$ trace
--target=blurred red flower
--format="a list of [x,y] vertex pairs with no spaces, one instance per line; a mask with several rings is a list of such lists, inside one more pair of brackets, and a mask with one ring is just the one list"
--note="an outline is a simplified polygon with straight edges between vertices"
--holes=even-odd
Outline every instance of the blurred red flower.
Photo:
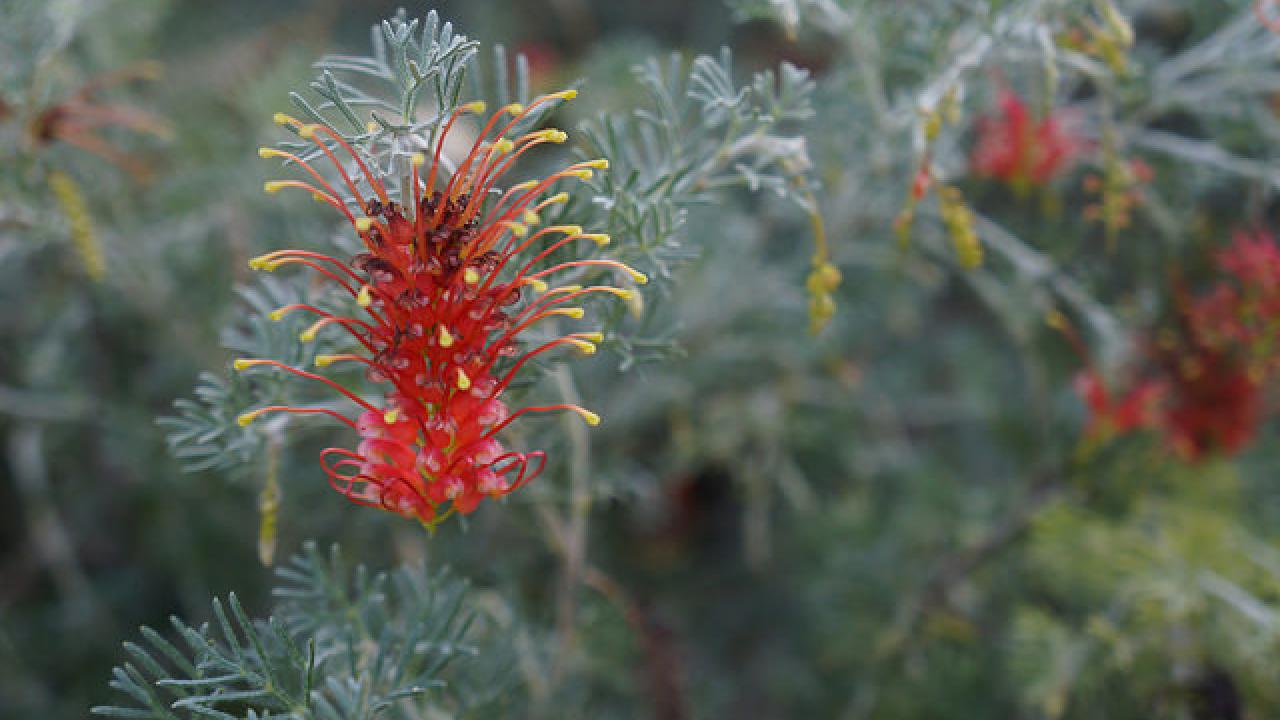
[[[164,138],[169,136],[170,128],[162,118],[145,110],[124,104],[103,102],[98,95],[103,91],[118,85],[136,80],[153,80],[159,77],[161,71],[159,63],[144,62],[92,78],[69,97],[43,109],[32,119],[28,130],[35,142],[45,144],[59,141],[72,145],[112,163],[139,179],[147,179],[150,171],[146,165],[119,149],[99,133],[102,129],[116,127]],[[6,114],[6,109],[0,106],[0,118]]]
[[1156,426],[1160,420],[1159,411],[1161,402],[1167,391],[1167,386],[1162,380],[1154,379],[1143,380],[1117,398],[1107,387],[1100,375],[1094,369],[1086,369],[1077,374],[1074,381],[1075,391],[1085,403],[1090,412],[1085,431],[1086,436],[1093,439],[1106,438]]
[[1235,232],[1231,244],[1216,254],[1216,264],[1222,278],[1197,298],[1179,289],[1177,327],[1157,340],[1147,378],[1118,400],[1113,397],[1092,369],[1077,375],[1076,390],[1091,411],[1085,433],[1089,437],[1119,434],[1146,427],[1159,428],[1179,455],[1193,462],[1217,453],[1237,453],[1251,441],[1264,417],[1263,394],[1266,384],[1280,366],[1275,349],[1280,336],[1280,248],[1271,234],[1261,229]]
[[1201,348],[1180,357],[1161,420],[1165,433],[1176,452],[1189,461],[1196,461],[1215,453],[1233,454],[1242,449],[1254,436],[1261,419],[1261,387],[1238,362],[1227,353]]
[[1271,234],[1259,229],[1251,231],[1236,231],[1231,245],[1217,253],[1217,266],[1226,277],[1192,305],[1190,312],[1192,325],[1201,341],[1212,348],[1240,348],[1254,365],[1254,374],[1269,374],[1277,368],[1275,341],[1280,338],[1280,250]]
[[561,62],[560,54],[552,43],[541,41],[530,41],[519,44],[516,49],[517,56],[523,56],[527,64],[530,85],[535,89],[544,87],[551,83],[560,70]]
[[1083,147],[1082,141],[1068,131],[1060,116],[1051,115],[1043,119],[1036,120],[1021,97],[1010,89],[1004,88],[999,92],[999,115],[981,118],[977,125],[978,138],[971,156],[971,165],[977,174],[1004,182],[1020,190],[1045,184],[1070,166]]

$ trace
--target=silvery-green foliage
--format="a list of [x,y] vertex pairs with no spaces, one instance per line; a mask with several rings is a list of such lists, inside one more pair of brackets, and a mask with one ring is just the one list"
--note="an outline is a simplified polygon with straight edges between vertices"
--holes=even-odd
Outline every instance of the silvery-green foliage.
[[296,720],[407,719],[435,713],[472,716],[497,709],[510,688],[505,643],[497,642],[468,605],[466,583],[451,577],[447,570],[406,567],[390,573],[371,573],[361,565],[349,571],[336,547],[326,555],[312,544],[278,571],[277,606],[266,620],[253,620],[235,594],[213,602],[213,622],[196,625],[172,617],[170,634],[143,627],[142,642],[125,642],[126,661],[114,669],[111,687],[128,698],[125,704],[94,707],[94,714],[108,717],[174,720],[185,718],[290,718]]
[[[202,373],[192,398],[174,401],[174,414],[160,418],[157,423],[168,431],[167,440],[170,451],[187,472],[240,469],[258,459],[264,433],[238,425],[237,416],[246,410],[267,405],[326,406],[334,401],[329,395],[310,393],[317,389],[311,384],[292,382],[283,372],[264,367],[255,371],[224,374]],[[278,320],[271,319],[270,312],[292,303],[308,303],[324,308],[335,299],[335,292],[316,289],[303,274],[284,274],[263,276],[256,284],[237,287],[246,319],[223,330],[222,344],[234,357],[272,358],[295,367],[313,367],[316,355],[338,351],[343,337],[333,334],[320,334],[313,342],[300,342],[299,335],[315,318],[301,312],[290,313]],[[263,421],[273,432],[281,433],[291,417],[284,414]]]
[[807,185],[810,164],[803,136],[795,135],[795,123],[812,115],[810,100],[814,85],[805,71],[784,62],[776,76],[771,70],[757,74],[749,86],[739,87],[733,79],[731,54],[726,47],[718,57],[697,56],[686,73],[684,59],[676,53],[663,61],[654,58],[634,69],[635,77],[648,95],[649,103],[627,115],[601,115],[581,128],[590,155],[608,157],[612,169],[594,181],[590,203],[599,223],[620,242],[616,253],[668,279],[677,263],[697,255],[698,247],[688,244],[682,233],[689,209],[712,201],[719,193],[730,187],[769,188],[782,195]]

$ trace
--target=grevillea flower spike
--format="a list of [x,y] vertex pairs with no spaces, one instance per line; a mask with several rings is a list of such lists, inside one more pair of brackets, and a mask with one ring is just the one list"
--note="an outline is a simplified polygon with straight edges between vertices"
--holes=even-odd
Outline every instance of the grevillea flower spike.
[[1002,88],[999,94],[999,115],[980,119],[977,127],[978,137],[971,159],[971,165],[977,174],[1004,182],[1020,192],[1044,185],[1069,167],[1084,148],[1084,142],[1070,132],[1060,113],[1037,120],[1020,96],[1008,88]]
[[[355,353],[316,356],[318,367],[347,362],[365,365],[368,379],[387,386],[381,403],[362,397],[325,376],[265,359],[238,359],[237,370],[267,365],[329,386],[361,409],[354,420],[326,407],[269,406],[244,413],[239,420],[244,426],[265,413],[326,414],[350,426],[362,438],[356,450],[328,447],[319,458],[332,486],[352,501],[415,518],[430,528],[455,511],[471,513],[483,499],[507,495],[535,478],[546,464],[544,453],[508,451],[496,435],[525,414],[572,411],[594,426],[599,416],[576,405],[529,406],[511,411],[503,394],[531,359],[564,346],[593,354],[600,332],[573,332],[523,349],[528,330],[550,318],[580,319],[585,312],[574,301],[602,292],[627,299],[632,291],[607,285],[550,287],[560,271],[594,267],[627,273],[639,285],[647,281],[644,275],[612,259],[578,259],[551,264],[553,253],[586,241],[606,245],[610,238],[568,224],[536,228],[542,209],[567,200],[567,193],[548,194],[561,179],[586,179],[609,165],[604,159],[575,163],[547,177],[498,190],[495,184],[520,156],[539,144],[564,142],[567,134],[551,128],[508,138],[506,134],[540,104],[574,97],[574,90],[540,96],[527,107],[512,104],[493,114],[458,167],[447,177],[442,152],[451,129],[463,114],[485,112],[483,103],[465,104],[448,116],[436,138],[430,159],[420,153],[410,158],[412,210],[392,200],[378,174],[335,131],[281,114],[275,121],[291,127],[328,159],[347,193],[345,197],[315,168],[293,153],[263,147],[261,156],[295,162],[311,179],[267,182],[266,191],[300,187],[344,215],[368,250],[345,262],[313,251],[281,250],[252,259],[252,268],[270,271],[285,265],[306,265],[351,297],[350,316],[303,304],[288,305],[273,312],[275,320],[290,312],[310,313],[318,318],[301,336],[305,342],[324,329],[346,332],[356,344]],[[339,158],[349,158],[359,173],[350,173]]]

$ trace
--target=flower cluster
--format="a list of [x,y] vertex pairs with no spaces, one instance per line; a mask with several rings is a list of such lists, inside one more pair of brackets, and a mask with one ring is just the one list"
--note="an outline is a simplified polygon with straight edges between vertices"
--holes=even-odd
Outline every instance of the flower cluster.
[[87,275],[94,281],[100,281],[106,276],[107,268],[102,246],[98,241],[93,221],[80,185],[66,172],[56,169],[49,172],[48,183],[51,193],[67,218],[71,238]]
[[[453,172],[447,176],[442,155],[454,124],[465,114],[484,112],[482,102],[460,106],[438,131],[430,159],[421,153],[411,157],[411,209],[391,199],[379,177],[356,150],[330,129],[278,114],[277,122],[291,127],[330,160],[353,205],[311,164],[288,152],[264,147],[259,154],[295,162],[314,182],[292,180],[267,182],[267,192],[293,187],[306,190],[344,215],[362,240],[366,251],[345,262],[321,253],[284,249],[252,259],[251,266],[268,271],[289,264],[306,266],[344,290],[356,311],[348,316],[301,303],[275,310],[274,319],[296,311],[319,317],[302,335],[304,342],[330,326],[346,332],[358,347],[354,353],[316,356],[315,364],[363,363],[370,381],[388,386],[381,402],[368,400],[324,376],[265,359],[240,359],[236,369],[268,365],[331,386],[362,410],[354,420],[325,407],[270,406],[242,414],[242,425],[269,411],[329,415],[352,427],[362,440],[356,450],[332,447],[321,452],[321,464],[333,487],[356,503],[383,508],[432,526],[455,511],[471,513],[485,497],[502,497],[532,480],[545,465],[544,453],[509,451],[495,436],[522,415],[560,410],[574,411],[593,426],[600,420],[594,413],[573,405],[531,406],[512,411],[503,395],[521,369],[535,357],[564,346],[591,353],[602,338],[597,332],[573,332],[524,348],[529,329],[550,318],[582,318],[584,311],[572,302],[601,292],[627,299],[632,291],[606,285],[548,287],[554,275],[569,269],[622,271],[641,284],[646,276],[619,262],[600,259],[552,260],[561,251],[584,241],[606,245],[610,238],[568,225],[538,227],[543,209],[568,200],[567,193],[547,194],[561,179],[590,179],[594,171],[608,168],[605,160],[578,162],[545,178],[498,189],[499,178],[527,151],[541,144],[564,142],[566,133],[552,129],[505,137],[537,105],[575,96],[571,90],[539,97],[527,107],[513,104],[492,115]],[[337,153],[347,157],[371,192],[363,194]]]
[[1216,453],[1233,453],[1242,449],[1254,436],[1263,416],[1263,390],[1280,368],[1274,349],[1280,337],[1280,247],[1266,231],[1236,232],[1231,245],[1218,253],[1217,266],[1224,277],[1205,293],[1192,298],[1180,292],[1177,328],[1158,333],[1149,355],[1151,361],[1139,383],[1115,400],[1091,369],[1077,377],[1077,391],[1089,407],[1091,418],[1085,434],[1093,438],[1144,428],[1158,428],[1181,457],[1194,461]]
[[1234,354],[1194,345],[1169,354],[1177,362],[1164,369],[1170,380],[1161,420],[1162,429],[1174,450],[1185,459],[1195,461],[1215,453],[1233,454],[1241,450],[1252,439],[1261,420],[1261,384],[1252,378]]
[[1021,97],[1010,89],[1004,88],[998,95],[999,115],[980,119],[977,125],[978,138],[971,156],[971,164],[976,174],[1004,182],[1020,192],[1044,185],[1070,166],[1083,147],[1082,142],[1069,132],[1061,118],[1053,115],[1039,120],[1035,119]]
[[1099,16],[1097,20],[1086,18],[1083,23],[1069,30],[1060,40],[1063,46],[1091,56],[1103,62],[1115,73],[1123,76],[1129,73],[1129,52],[1134,45],[1135,33],[1129,21],[1115,6],[1112,0],[1096,0],[1095,7]]
[[983,257],[983,248],[974,226],[973,213],[965,202],[962,193],[953,186],[942,186],[938,192],[939,210],[956,254],[957,260],[962,268],[973,269],[981,265]]
[[1102,175],[1091,173],[1083,178],[1082,185],[1084,192],[1097,197],[1096,202],[1090,202],[1082,209],[1085,220],[1102,222],[1109,238],[1115,238],[1120,231],[1131,226],[1133,209],[1143,202],[1143,187],[1151,182],[1154,176],[1152,168],[1140,159],[1121,160],[1113,150],[1104,146],[1103,170]]
[[1275,340],[1280,339],[1280,249],[1270,234],[1259,230],[1253,232],[1237,231],[1232,245],[1219,252],[1216,262],[1228,280],[1219,283],[1207,294],[1197,299],[1190,309],[1192,323],[1205,346],[1221,351],[1237,348],[1247,351],[1246,358],[1251,374],[1261,379],[1280,370],[1280,356],[1276,352]]

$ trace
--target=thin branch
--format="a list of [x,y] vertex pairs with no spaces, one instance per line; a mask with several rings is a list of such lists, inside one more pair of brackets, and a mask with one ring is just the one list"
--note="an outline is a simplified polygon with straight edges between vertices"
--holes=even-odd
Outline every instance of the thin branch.
[[585,584],[595,589],[617,606],[640,643],[645,657],[644,672],[654,716],[659,720],[684,720],[689,714],[680,663],[675,651],[671,630],[656,620],[645,604],[632,599],[621,584],[594,567],[586,567],[583,579]]
[[953,589],[970,575],[1023,537],[1041,510],[1057,499],[1066,488],[1059,476],[1054,475],[1036,484],[1026,501],[976,543],[943,559],[935,566],[911,600],[904,604],[896,620],[879,645],[881,658],[888,659],[901,655],[908,647],[920,624],[931,613],[946,603]]

